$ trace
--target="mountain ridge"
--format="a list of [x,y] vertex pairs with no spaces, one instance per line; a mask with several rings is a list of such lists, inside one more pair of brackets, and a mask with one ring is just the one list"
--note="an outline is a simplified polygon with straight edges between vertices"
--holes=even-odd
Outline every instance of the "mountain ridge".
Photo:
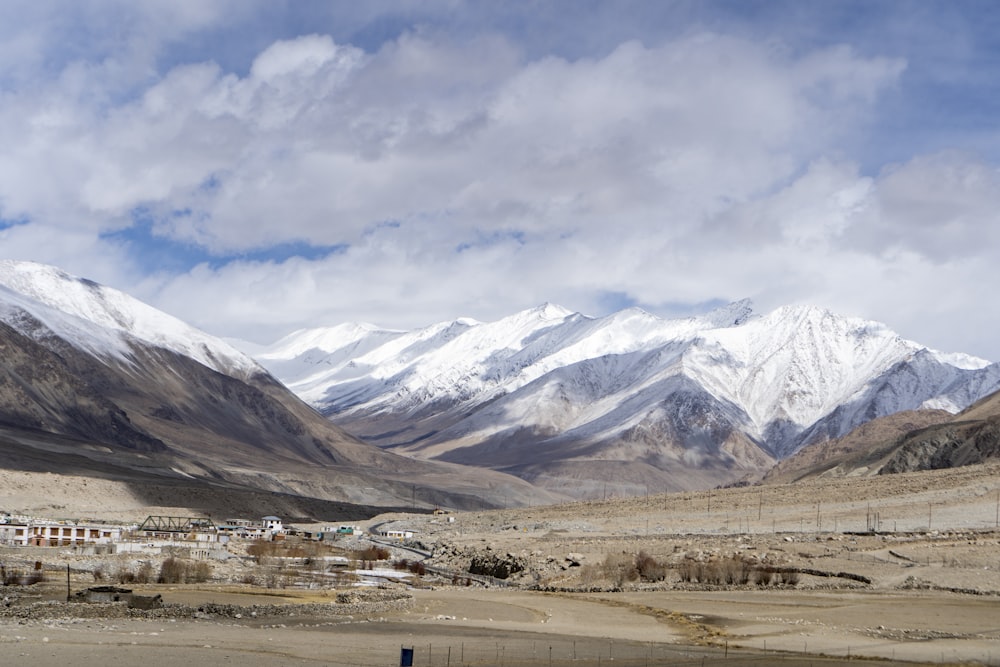
[[[265,499],[267,491],[308,500],[332,500],[356,505],[481,507],[544,501],[553,497],[514,477],[445,463],[418,461],[375,448],[332,424],[292,393],[255,361],[232,347],[118,291],[37,263],[0,262],[0,424],[9,434],[0,445],[4,452],[51,449],[52,472],[76,470],[81,456],[91,461],[93,466],[110,465],[109,451],[117,470],[133,470],[137,484],[153,471],[164,484],[181,482],[219,491],[238,489]],[[51,442],[76,443],[62,448],[44,442]]]
[[[410,331],[340,325],[353,336],[342,340],[334,329],[310,330],[313,342],[323,336],[322,348],[293,333],[256,355],[256,359],[324,415],[370,442],[417,457],[471,463],[528,476],[546,476],[542,460],[553,466],[574,462],[576,478],[587,464],[596,482],[614,482],[609,461],[630,461],[642,443],[645,460],[662,473],[642,482],[660,490],[677,490],[679,471],[716,470],[709,477],[721,485],[755,472],[811,443],[834,438],[873,418],[907,409],[944,406],[954,412],[1000,386],[1000,366],[968,355],[941,353],[904,339],[879,322],[838,315],[817,306],[786,306],[758,316],[747,299],[699,316],[667,321],[639,309],[628,309],[595,319],[547,303],[489,323],[460,319]],[[554,479],[549,488],[564,486]]]

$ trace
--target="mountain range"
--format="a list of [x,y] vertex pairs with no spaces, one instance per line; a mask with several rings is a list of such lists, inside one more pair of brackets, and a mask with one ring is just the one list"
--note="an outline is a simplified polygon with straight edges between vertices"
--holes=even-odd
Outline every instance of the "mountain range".
[[209,512],[234,511],[226,499],[241,498],[253,511],[298,516],[320,513],[345,519],[371,507],[490,507],[551,501],[553,497],[510,475],[444,463],[419,461],[375,448],[338,428],[299,399],[255,361],[233,347],[123,293],[50,267],[26,262],[0,261],[0,449],[3,469],[97,476],[122,480],[152,505],[183,507]]
[[578,497],[699,488],[757,478],[773,465],[809,445],[834,439],[873,419],[907,410],[932,409],[955,413],[1000,388],[1000,365],[967,355],[941,353],[900,337],[882,324],[807,306],[787,306],[762,315],[754,314],[750,301],[739,301],[699,317],[668,320],[634,308],[594,319],[549,303],[487,324],[464,318],[411,331],[386,330],[370,324],[345,324],[296,332],[255,354],[255,358],[304,400],[342,428],[377,446],[413,457],[486,467],[513,474],[553,491]]
[[967,355],[941,353],[903,339],[881,324],[800,305],[757,315],[745,300],[694,318],[663,320],[636,308],[593,319],[548,303],[491,323],[460,319],[408,332],[355,323],[297,332],[251,356],[125,294],[38,263],[0,261],[0,469],[121,481],[149,506],[233,514],[240,508],[289,516],[357,517],[390,507],[498,507],[613,494],[628,495],[738,483],[749,480],[790,481],[817,476],[873,474],[972,463],[998,456],[1000,366]]

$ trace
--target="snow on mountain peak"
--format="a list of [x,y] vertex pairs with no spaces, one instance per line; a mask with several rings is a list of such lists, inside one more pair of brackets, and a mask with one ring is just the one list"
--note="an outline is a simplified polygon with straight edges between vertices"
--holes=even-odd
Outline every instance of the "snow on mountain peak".
[[943,363],[965,370],[980,370],[992,364],[984,359],[963,353],[945,353],[934,350],[928,350],[936,359]]
[[542,320],[562,320],[574,314],[573,312],[561,306],[547,302],[538,306],[527,310],[514,316],[517,317],[521,315],[535,317]]
[[[849,428],[866,415],[913,408],[946,392],[939,400],[957,406],[996,384],[1000,370],[963,355],[938,355],[902,338],[880,323],[842,316],[815,306],[789,306],[755,316],[750,300],[740,300],[701,316],[670,320],[657,317],[636,307],[593,319],[547,303],[492,322],[457,320],[405,333],[369,332],[348,345],[343,330],[337,353],[259,359],[292,389],[338,423],[396,433],[382,424],[383,418],[404,430],[408,442],[428,438],[437,442],[453,431],[461,443],[504,428],[552,430],[586,440],[604,437],[666,414],[672,394],[697,396],[688,408],[716,400],[746,435],[784,455],[808,428],[826,418],[838,420],[831,431]],[[877,401],[877,405],[836,412],[853,401]],[[905,386],[908,377],[922,374],[922,379]],[[981,381],[971,375],[984,367]]]
[[252,374],[260,371],[260,366],[250,358],[229,345],[117,290],[69,274],[57,268],[32,262],[0,260],[0,285],[9,290],[7,300],[11,301],[10,293],[19,295],[17,306],[35,317],[70,343],[94,353],[125,359],[129,348],[123,336],[129,336],[155,346],[165,348],[189,357],[220,372]]
[[317,350],[321,352],[330,353],[342,348],[349,344],[379,332],[398,333],[403,332],[390,332],[370,323],[358,322],[351,322],[328,327],[321,327],[299,330],[291,333],[269,346],[257,356],[264,358],[285,358],[298,356],[312,350]]
[[724,328],[742,325],[754,315],[753,304],[751,299],[745,298],[715,309],[700,318],[701,320],[715,328]]

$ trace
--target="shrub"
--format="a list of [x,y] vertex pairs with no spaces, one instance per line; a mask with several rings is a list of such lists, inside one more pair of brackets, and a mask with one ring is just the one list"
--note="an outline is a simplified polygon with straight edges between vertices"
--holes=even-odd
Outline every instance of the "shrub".
[[[210,579],[212,572],[212,568],[210,564],[204,561],[190,562],[174,557],[169,557],[163,561],[156,582],[166,584],[189,583],[204,583]],[[143,564],[135,579],[136,583],[146,583],[152,580],[152,567],[148,562]]]
[[121,564],[115,572],[114,578],[118,583],[125,584],[134,583],[136,579],[136,574],[130,567]]
[[774,575],[775,574],[771,568],[767,567],[761,567],[756,570],[754,577],[755,583],[759,586],[769,586]]
[[372,546],[362,550],[353,551],[353,557],[356,560],[371,561],[387,560],[392,556],[389,550],[383,547],[378,547]]
[[186,580],[186,575],[187,567],[185,562],[172,556],[163,561],[158,579],[158,582],[164,584],[171,584],[184,583]]
[[724,583],[728,585],[745,585],[749,581],[752,568],[749,563],[745,562],[739,557],[734,555],[722,561],[720,565],[720,570],[719,583]]
[[143,561],[140,565],[138,570],[135,575],[134,580],[135,583],[146,584],[154,581],[153,570],[152,564],[148,561]]
[[779,582],[786,585],[793,586],[797,585],[800,580],[800,573],[793,571],[784,571],[779,573]]
[[736,555],[705,563],[687,560],[681,562],[677,567],[680,580],[684,582],[692,582],[714,585],[743,585],[748,583],[755,571],[753,566]]
[[278,544],[273,542],[261,541],[257,541],[247,547],[247,554],[255,558],[258,563],[260,563],[262,558],[265,557],[276,556],[278,549]]
[[635,568],[637,575],[646,581],[651,581],[655,582],[664,580],[666,576],[666,568],[654,558],[644,551],[640,551],[637,555],[635,561]]
[[202,561],[198,561],[189,569],[188,576],[188,580],[197,583],[203,583],[207,581],[211,578],[212,568],[208,562]]

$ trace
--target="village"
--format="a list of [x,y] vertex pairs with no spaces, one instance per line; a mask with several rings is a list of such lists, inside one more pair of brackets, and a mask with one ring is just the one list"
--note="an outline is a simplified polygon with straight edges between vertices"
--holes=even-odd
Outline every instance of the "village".
[[[616,664],[737,664],[735,657],[806,665],[815,656],[831,664],[895,664],[899,661],[994,664],[1000,652],[997,547],[1000,535],[995,468],[967,468],[874,480],[858,479],[765,488],[740,488],[516,509],[446,513],[391,512],[353,522],[310,522],[267,516],[216,521],[208,517],[155,515],[131,522],[54,520],[10,514],[0,517],[0,564],[4,569],[0,623],[0,641],[35,664],[64,664],[85,646],[94,663],[113,654],[155,665],[143,650],[155,648],[165,658],[221,661],[237,652],[252,664],[390,664],[402,646],[417,646],[417,664],[551,664],[567,665],[614,659]],[[881,526],[870,526],[872,512],[881,517]]]
[[197,544],[196,557],[203,552],[223,552],[232,538],[247,540],[281,540],[288,536],[301,535],[304,539],[321,540],[361,532],[359,527],[343,525],[307,532],[284,526],[280,517],[267,515],[258,520],[246,519],[229,519],[217,525],[210,518],[150,515],[140,524],[93,521],[59,520],[0,513],[0,546],[72,547],[82,551],[89,550],[94,553],[131,553],[176,546],[178,542]]
[[[216,525],[209,517],[187,517],[150,515],[140,524],[48,519],[15,514],[1,513],[0,518],[0,546],[73,547],[82,553],[87,550],[93,553],[129,553],[176,547],[178,543],[195,544],[194,558],[219,556],[232,539],[281,541],[289,537],[297,537],[309,541],[331,541],[345,536],[362,535],[365,531],[357,525],[330,525],[303,531],[283,524],[281,517],[270,515],[257,520],[241,518],[232,518]],[[384,529],[375,533],[377,537],[392,539],[408,539],[413,537],[413,530]]]
[[284,523],[281,517],[270,515],[257,519],[233,518],[217,523],[207,517],[151,515],[139,523],[120,523],[100,521],[60,520],[5,513],[0,514],[0,563],[4,585],[36,583],[64,568],[77,586],[115,584],[196,583],[212,581],[270,588],[301,587],[373,586],[402,583],[411,576],[409,560],[395,562],[396,570],[389,566],[393,546],[414,537],[413,531],[381,526],[369,534],[361,526],[349,524],[321,524],[302,529]]

